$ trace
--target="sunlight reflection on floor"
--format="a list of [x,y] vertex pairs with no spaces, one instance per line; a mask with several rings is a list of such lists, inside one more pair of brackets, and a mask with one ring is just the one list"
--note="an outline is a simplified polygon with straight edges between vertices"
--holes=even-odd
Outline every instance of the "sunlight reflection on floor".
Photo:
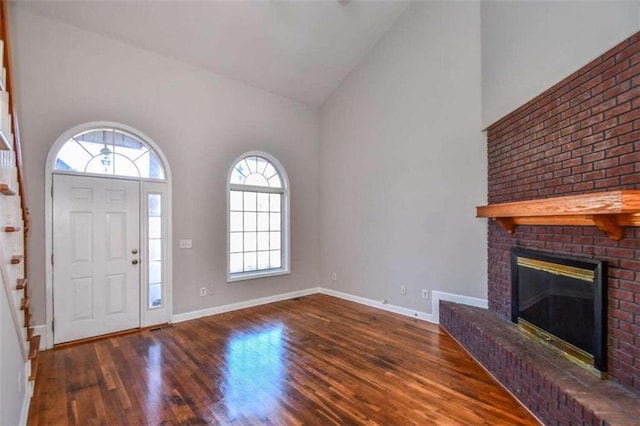
[[225,356],[227,369],[224,373],[224,400],[229,420],[242,416],[252,415],[260,419],[266,417],[276,409],[283,390],[285,377],[285,367],[283,333],[283,324],[277,324],[259,331],[248,333],[238,333],[231,337],[227,344]]

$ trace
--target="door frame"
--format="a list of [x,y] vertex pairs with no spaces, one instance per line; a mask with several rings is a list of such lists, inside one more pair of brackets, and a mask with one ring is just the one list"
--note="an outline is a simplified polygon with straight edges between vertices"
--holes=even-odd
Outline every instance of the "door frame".
[[[163,264],[163,272],[166,278],[164,289],[164,309],[147,309],[146,291],[141,291],[139,310],[141,327],[172,321],[173,306],[172,277],[172,186],[171,171],[165,155],[154,141],[146,135],[135,128],[119,123],[107,121],[95,121],[78,125],[66,131],[56,139],[49,151],[45,167],[45,185],[44,189],[45,203],[45,276],[46,320],[42,346],[46,349],[53,348],[53,266],[51,261],[53,254],[53,174],[60,174],[93,177],[108,179],[135,180],[140,181],[140,237],[141,243],[146,241],[146,220],[145,209],[147,205],[147,195],[161,193],[163,197],[162,212],[164,219],[163,230],[167,239],[163,248],[166,260]],[[99,175],[86,173],[64,172],[54,170],[57,155],[61,147],[72,137],[82,132],[101,127],[121,130],[137,137],[150,146],[158,156],[164,168],[165,180]],[[146,272],[140,271],[140,290],[145,284]],[[144,260],[146,265],[147,257],[146,243],[144,243]]]

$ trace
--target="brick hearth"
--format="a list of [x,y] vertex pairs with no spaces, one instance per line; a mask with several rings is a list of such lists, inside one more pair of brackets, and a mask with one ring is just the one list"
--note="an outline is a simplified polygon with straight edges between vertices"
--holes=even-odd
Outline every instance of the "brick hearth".
[[513,394],[545,424],[631,425],[638,424],[640,417],[640,407],[637,396],[632,392],[613,382],[601,379],[563,358],[541,344],[535,343],[519,331],[516,325],[485,309],[440,301],[440,324]]

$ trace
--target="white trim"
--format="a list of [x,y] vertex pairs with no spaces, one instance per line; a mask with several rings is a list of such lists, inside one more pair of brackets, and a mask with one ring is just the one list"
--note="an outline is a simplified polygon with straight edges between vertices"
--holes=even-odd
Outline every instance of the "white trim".
[[[289,274],[291,270],[290,263],[290,185],[288,176],[285,169],[278,159],[266,152],[253,150],[245,153],[236,158],[231,164],[227,173],[226,188],[226,260],[227,282],[236,282],[249,279],[262,278],[272,276]],[[282,266],[276,270],[267,270],[249,271],[232,275],[230,269],[230,190],[235,189],[239,190],[242,189],[247,190],[279,193],[282,194],[282,241],[281,245],[282,257]],[[278,173],[281,179],[282,187],[276,190],[265,187],[257,187],[246,185],[231,184],[231,177],[234,169],[238,162],[250,156],[256,156],[264,158],[271,163]]]
[[237,310],[276,302],[314,294],[321,292],[321,288],[317,287],[304,290],[297,291],[251,300],[195,311],[173,315],[172,319],[174,323],[186,321],[213,315]]
[[440,300],[453,302],[467,305],[487,309],[488,307],[488,301],[484,299],[437,291],[433,290],[432,293],[432,314],[434,318],[434,323],[439,324],[439,304]]
[[[132,127],[119,123],[107,121],[95,121],[81,124],[68,130],[58,137],[49,150],[45,166],[45,185],[44,189],[45,203],[45,312],[46,319],[45,331],[42,335],[41,344],[46,349],[53,348],[53,332],[52,328],[53,318],[53,270],[50,259],[53,253],[53,206],[51,194],[53,183],[53,173],[78,175],[78,173],[67,173],[55,170],[55,161],[59,150],[70,138],[81,132],[97,128],[113,128],[127,132],[142,140],[152,148],[160,160],[164,168],[165,180],[140,178],[136,179],[143,183],[141,187],[147,182],[165,183],[167,187],[167,196],[170,204],[172,200],[172,178],[170,166],[164,153],[152,139],[142,132]],[[168,210],[167,247],[167,277],[166,290],[168,295],[172,295],[172,231],[171,206]],[[172,316],[172,298],[167,300],[168,305],[167,320]],[[104,175],[96,175],[101,178],[132,179],[136,178]],[[143,301],[141,297],[140,313],[142,313]]]
[[30,361],[27,361],[24,365],[22,379],[22,385],[24,390],[20,416],[19,425],[27,425],[29,409],[31,400],[33,393],[33,382],[28,381],[29,373],[28,375]]
[[320,293],[390,312],[432,323],[439,324],[439,301],[443,300],[455,302],[483,308],[487,308],[487,300],[478,298],[460,295],[437,291],[432,291],[432,314],[394,305],[390,305],[384,302],[353,295],[321,287],[307,289],[231,304],[173,315],[172,319],[174,323],[186,321],[213,315],[237,310],[314,294]]
[[435,322],[431,314],[398,306],[388,304],[384,302],[353,295],[326,288],[321,288],[320,293],[332,296],[364,305],[399,314],[405,316],[418,319],[429,322]]
[[240,273],[233,274],[232,276],[228,277],[227,282],[235,282],[268,277],[275,276],[285,275],[290,274],[290,271],[279,268],[277,269],[269,269],[265,270],[251,271]]

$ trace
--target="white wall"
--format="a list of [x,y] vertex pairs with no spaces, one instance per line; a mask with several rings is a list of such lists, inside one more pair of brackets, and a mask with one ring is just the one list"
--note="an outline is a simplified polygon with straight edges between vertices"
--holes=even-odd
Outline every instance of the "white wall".
[[[44,323],[44,251],[44,182],[45,160],[50,147],[64,131],[80,123],[97,120],[115,121],[134,127],[151,137],[166,154],[173,173],[174,307],[175,314],[318,286],[319,224],[318,212],[319,194],[319,115],[317,110],[149,52],[41,17],[19,8],[11,8],[11,20],[14,66],[17,73],[17,95],[21,124],[27,197],[32,219],[29,274],[33,295],[32,302],[36,323]],[[226,283],[226,175],[233,160],[248,150],[262,150],[274,155],[285,167],[291,182],[291,275],[233,283]],[[177,249],[178,239],[193,238],[193,250]],[[212,296],[200,297],[198,290],[202,285],[215,289]]]
[[640,1],[505,1],[483,0],[482,5],[482,123],[485,128],[560,81],[640,29]]
[[[425,2],[412,4],[391,30],[342,84],[321,109],[321,186],[322,232],[321,283],[325,287],[376,300],[386,299],[393,305],[430,312],[430,302],[420,298],[421,288],[486,298],[486,221],[475,219],[475,206],[486,202],[486,166],[484,137],[481,132],[480,5],[476,2]],[[400,295],[400,285],[407,285],[408,295]],[[330,274],[335,271],[339,277],[333,284]]]
[[[25,398],[27,398],[26,391],[25,364],[20,347],[21,343],[15,329],[11,312],[11,307],[4,288],[0,288],[0,424],[5,425],[15,425],[20,424],[23,411],[26,407]],[[0,287],[4,286],[0,277]]]

